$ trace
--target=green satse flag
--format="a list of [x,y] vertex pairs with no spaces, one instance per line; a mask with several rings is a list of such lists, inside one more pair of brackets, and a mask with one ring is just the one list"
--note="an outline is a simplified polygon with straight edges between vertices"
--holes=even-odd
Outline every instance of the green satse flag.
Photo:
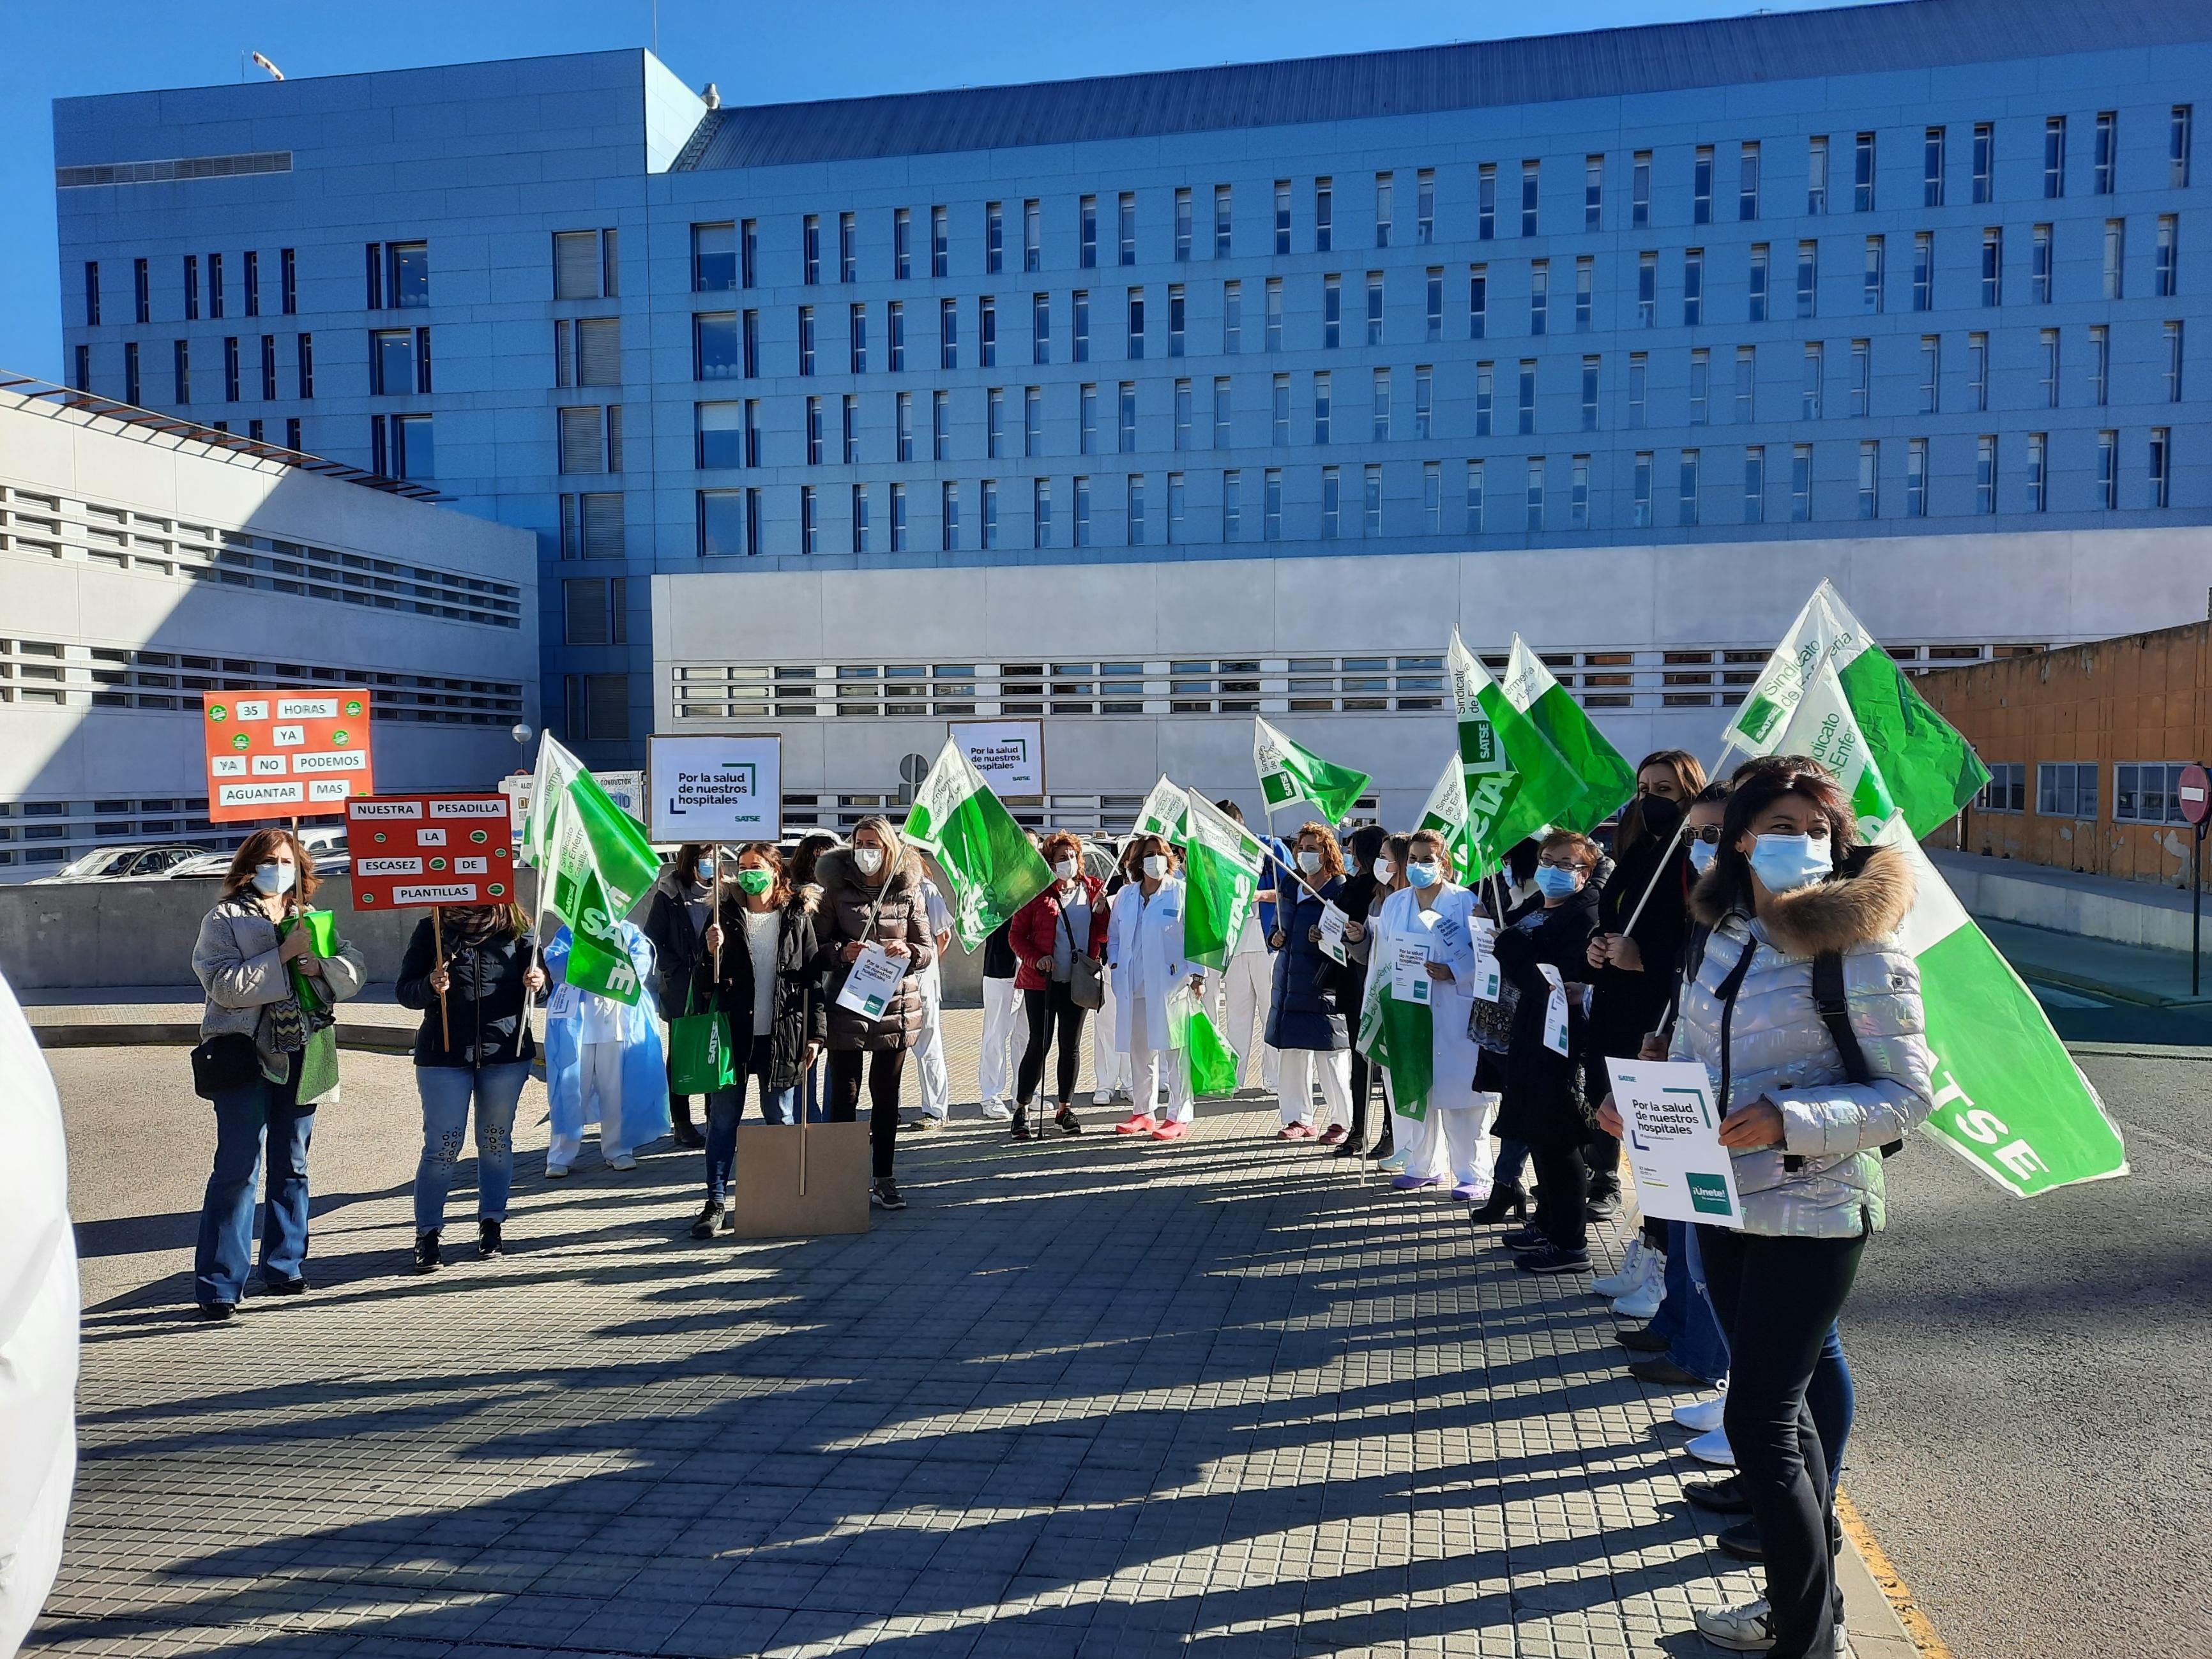
[[542,738],[530,815],[525,823],[524,852],[541,871],[542,907],[568,922],[574,936],[566,977],[580,988],[635,1006],[643,988],[617,927],[661,867],[643,826],[620,808],[571,753],[548,736]]
[[1428,1097],[1433,1087],[1433,1012],[1428,1006],[1402,1004],[1390,994],[1389,971],[1379,968],[1370,974],[1356,1040],[1358,1048],[1389,1073],[1389,1096],[1395,1113],[1417,1121],[1425,1119]]
[[1370,781],[1370,775],[1332,763],[1296,744],[1263,719],[1255,718],[1254,757],[1264,801],[1269,812],[1297,799],[1314,804],[1325,821],[1333,824],[1344,819]]
[[1263,848],[1257,837],[1192,791],[1185,790],[1188,833],[1185,871],[1185,959],[1206,966],[1224,970],[1255,900],[1263,863]]
[[1175,846],[1182,847],[1187,841],[1185,790],[1173,783],[1163,774],[1145,800],[1133,827],[1133,833],[1159,835]]
[[902,830],[906,839],[928,852],[945,872],[953,889],[954,928],[968,951],[978,949],[990,933],[1052,882],[1052,875],[1038,851],[957,743],[948,739],[921,787]]
[[1454,861],[1454,869],[1463,872],[1474,869],[1477,855],[1469,831],[1469,813],[1465,775],[1458,758],[1448,759],[1414,828],[1443,833]]
[[[1936,1106],[1924,1130],[2016,1197],[2127,1173],[2124,1148],[2094,1091],[2073,1062],[2035,999],[1965,911],[1917,843],[1901,813],[1892,812],[1873,839],[1897,848],[1913,866],[1917,894],[1899,933],[1918,969]],[[1849,791],[1862,823],[1889,800],[1880,748],[1857,727],[1832,667],[1824,664],[1800,685],[1790,718],[1779,729],[1778,752],[1827,752],[1825,758]]]
[[1468,842],[1476,850],[1475,865],[1459,878],[1470,886],[1498,866],[1511,847],[1554,820],[1581,793],[1582,785],[1558,750],[1511,702],[1482,662],[1468,649],[1455,629],[1448,649],[1447,667],[1452,683],[1468,811]]
[[1504,685],[1508,700],[1522,710],[1562,756],[1582,785],[1578,798],[1553,817],[1553,822],[1561,827],[1587,832],[1606,820],[1635,793],[1635,769],[1598,730],[1578,703],[1516,633],[1514,636]]
[[1823,666],[1831,666],[1866,744],[1879,756],[1882,780],[1915,836],[1924,836],[1956,815],[1987,782],[1990,775],[1963,737],[1929,706],[1827,581],[1821,581],[1723,733],[1729,742],[1754,755],[1783,751],[1783,736],[1809,684]]

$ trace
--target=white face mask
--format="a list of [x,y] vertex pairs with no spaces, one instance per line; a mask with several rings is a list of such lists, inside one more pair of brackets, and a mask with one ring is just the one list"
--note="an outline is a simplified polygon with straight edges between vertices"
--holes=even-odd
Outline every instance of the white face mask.
[[884,855],[880,848],[871,847],[857,847],[853,850],[856,865],[863,875],[874,875],[883,864]]
[[1157,881],[1164,878],[1168,873],[1169,860],[1162,855],[1148,855],[1142,860],[1143,874],[1149,879]]
[[1394,877],[1395,872],[1393,862],[1386,858],[1378,858],[1373,862],[1372,873],[1377,883],[1389,883]]
[[1053,867],[1054,875],[1062,881],[1073,881],[1077,876],[1079,867],[1079,860],[1073,859],[1064,859],[1056,862]]
[[1318,850],[1310,848],[1298,849],[1296,856],[1298,867],[1302,872],[1310,875],[1316,873],[1320,871],[1322,862],[1322,855]]

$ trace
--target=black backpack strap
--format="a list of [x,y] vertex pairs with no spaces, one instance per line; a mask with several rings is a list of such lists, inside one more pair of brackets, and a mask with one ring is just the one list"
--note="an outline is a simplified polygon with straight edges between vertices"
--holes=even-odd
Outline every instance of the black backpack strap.
[[1719,1039],[1721,1062],[1718,1102],[1724,1118],[1729,1109],[1732,1066],[1731,1035],[1734,1010],[1742,986],[1759,946],[1756,937],[1747,939],[1744,950],[1736,963],[1717,988],[1717,994],[1723,1006]]
[[[1812,990],[1817,1011],[1831,1036],[1847,1078],[1855,1085],[1867,1085],[1874,1079],[1856,1034],[1850,1025],[1840,952],[1825,951],[1815,955],[1812,967]],[[1903,1150],[1904,1141],[1898,1140],[1885,1144],[1881,1149],[1884,1158],[1894,1157]]]

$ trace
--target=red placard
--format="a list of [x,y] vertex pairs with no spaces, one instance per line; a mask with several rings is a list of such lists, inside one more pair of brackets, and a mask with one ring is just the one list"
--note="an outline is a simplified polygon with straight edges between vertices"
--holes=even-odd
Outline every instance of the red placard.
[[348,849],[352,863],[352,903],[357,911],[436,905],[487,906],[510,903],[514,898],[514,860],[507,826],[508,799],[501,793],[436,793],[357,797],[345,803]]
[[218,822],[339,813],[351,797],[373,793],[369,692],[367,689],[301,689],[203,693],[210,819]]

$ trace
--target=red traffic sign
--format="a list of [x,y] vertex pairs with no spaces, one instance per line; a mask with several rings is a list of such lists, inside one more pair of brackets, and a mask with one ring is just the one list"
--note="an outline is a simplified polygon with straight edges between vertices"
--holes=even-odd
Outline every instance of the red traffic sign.
[[423,906],[486,906],[509,903],[514,899],[514,860],[507,827],[507,797],[496,793],[441,793],[358,797],[345,802],[354,907],[362,911]]
[[2212,812],[2212,777],[2203,764],[2191,764],[2184,768],[2179,775],[2177,793],[2180,811],[2185,819],[2193,824],[2203,825]]

